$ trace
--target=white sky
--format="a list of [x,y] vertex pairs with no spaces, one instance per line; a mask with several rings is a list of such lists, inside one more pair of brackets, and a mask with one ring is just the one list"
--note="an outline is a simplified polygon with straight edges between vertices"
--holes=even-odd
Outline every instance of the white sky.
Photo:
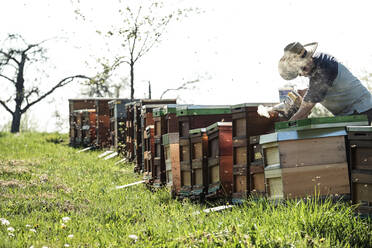
[[[141,98],[147,95],[147,80],[152,82],[152,97],[157,98],[166,89],[180,85],[185,80],[193,80],[199,75],[205,75],[197,88],[180,92],[183,102],[198,104],[237,104],[245,102],[259,102],[278,101],[278,88],[287,82],[281,79],[277,71],[277,63],[282,55],[284,46],[293,41],[304,43],[319,41],[318,51],[329,53],[348,66],[353,73],[360,77],[364,76],[366,72],[372,72],[372,37],[370,26],[372,22],[372,2],[359,0],[351,1],[339,1],[259,0],[186,0],[172,1],[184,7],[198,7],[206,12],[194,15],[170,26],[162,42],[140,61],[136,68],[136,88],[135,97]],[[2,39],[7,33],[21,33],[27,41],[36,42],[56,36],[66,38],[58,42],[49,43],[50,62],[54,64],[56,68],[48,68],[50,77],[42,82],[44,89],[63,77],[77,73],[91,73],[84,63],[93,56],[97,57],[107,55],[107,46],[95,31],[108,23],[117,22],[113,17],[114,5],[115,0],[95,1],[80,0],[85,4],[81,10],[94,15],[94,22],[84,22],[77,20],[70,0],[2,0],[0,20],[0,35]],[[75,84],[58,90],[45,100],[31,108],[30,117],[37,124],[40,131],[52,131],[56,129],[52,113],[57,109],[66,121],[64,132],[68,129],[68,98],[79,98],[79,86]],[[10,114],[0,106],[0,127],[10,120]],[[5,99],[10,87],[0,79],[0,98]],[[297,83],[305,86],[307,79],[295,79]],[[165,98],[176,97],[175,93],[169,92]],[[126,77],[127,71],[123,68],[121,77]],[[128,90],[121,96],[129,97]]]

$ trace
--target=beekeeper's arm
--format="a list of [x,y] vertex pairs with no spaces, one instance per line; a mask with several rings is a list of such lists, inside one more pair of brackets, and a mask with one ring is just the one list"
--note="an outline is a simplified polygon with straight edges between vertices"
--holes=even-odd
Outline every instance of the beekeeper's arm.
[[302,102],[299,109],[290,119],[290,121],[299,120],[299,119],[303,119],[307,118],[309,114],[310,114],[312,109],[315,105],[315,103],[308,102],[304,101],[302,101]]

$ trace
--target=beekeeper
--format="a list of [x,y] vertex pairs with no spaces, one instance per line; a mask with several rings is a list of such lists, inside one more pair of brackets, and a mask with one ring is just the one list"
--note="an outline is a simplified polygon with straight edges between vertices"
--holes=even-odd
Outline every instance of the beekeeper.
[[327,54],[321,53],[315,53],[318,44],[314,42],[303,46],[298,42],[288,44],[284,49],[284,56],[280,59],[278,69],[282,78],[286,80],[291,80],[295,78],[299,75],[309,78],[309,84],[299,109],[289,120],[295,120],[307,118],[316,103],[320,103],[336,116],[341,116],[359,114],[367,114],[370,124],[372,120],[372,95],[368,90],[344,65],[340,63],[333,57]]

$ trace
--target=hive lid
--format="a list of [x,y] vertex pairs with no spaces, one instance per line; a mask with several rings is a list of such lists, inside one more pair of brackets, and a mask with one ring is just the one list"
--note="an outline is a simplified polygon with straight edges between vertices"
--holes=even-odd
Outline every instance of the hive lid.
[[372,132],[372,126],[348,126],[346,127],[348,132]]
[[184,116],[203,115],[207,115],[226,114],[230,114],[231,112],[230,106],[226,105],[189,105],[185,106],[177,106],[176,111],[177,116]]
[[153,109],[153,113],[154,117],[163,116],[172,113],[176,114],[176,107],[180,105],[174,104],[167,104],[161,107],[155,108]]
[[206,126],[206,131],[208,132],[212,131],[218,127],[223,126],[232,126],[232,122],[217,122],[213,124],[207,127]]
[[331,117],[309,118],[295,121],[291,121],[279,122],[275,123],[275,131],[280,132],[280,131],[295,130],[304,130],[308,129],[327,128],[335,127],[358,126],[363,126],[368,125],[368,119],[366,115],[353,115],[351,116],[343,116]]
[[231,106],[231,109],[236,109],[248,107],[258,107],[259,105],[268,106],[273,106],[279,103],[269,103],[265,102],[267,103],[245,103],[234,105]]
[[260,137],[260,144],[265,144],[275,142],[294,140],[310,139],[315,138],[320,138],[338,136],[346,136],[347,134],[345,127],[336,127],[332,128],[309,129],[305,130],[291,130],[278,132],[262,135]]
[[193,129],[189,130],[189,134],[191,135],[196,134],[200,134],[204,132],[206,132],[206,128],[196,128],[198,129]]

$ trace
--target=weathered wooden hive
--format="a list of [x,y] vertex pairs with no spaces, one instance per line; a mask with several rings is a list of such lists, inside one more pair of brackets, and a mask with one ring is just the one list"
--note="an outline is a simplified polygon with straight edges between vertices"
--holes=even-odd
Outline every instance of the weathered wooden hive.
[[156,175],[156,171],[154,169],[154,162],[153,164],[155,150],[154,141],[154,125],[148,125],[144,133],[143,140],[143,144],[144,150],[143,154],[144,168],[144,180],[145,180],[147,184],[152,184],[154,179]]
[[[180,192],[175,192],[182,197],[190,196],[191,194],[192,186],[191,182],[192,178],[191,171],[191,150],[190,135],[189,130],[195,129],[204,128],[216,122],[223,121],[231,121],[231,111],[229,106],[223,105],[191,105],[187,106],[177,106],[176,112],[178,117],[179,139],[179,152],[180,166],[174,168],[177,170],[172,173],[181,175],[181,188]],[[195,194],[199,191],[194,190]]]
[[233,185],[233,175],[232,171],[233,167],[232,146],[232,122],[218,122],[206,128],[207,132],[208,139],[207,168],[206,172],[207,176],[206,189],[206,197],[231,197],[232,193]]
[[362,213],[372,214],[372,126],[352,126],[347,128],[348,135],[349,155],[350,157],[349,162],[351,178],[350,185],[351,183],[351,188],[352,198],[353,204],[359,204],[358,211]]
[[130,99],[117,99],[113,100],[108,102],[108,103],[110,111],[110,142],[111,148],[112,148],[120,153],[123,153],[123,151],[125,144],[125,131],[127,114],[125,105],[130,102]]
[[251,137],[272,132],[274,131],[274,123],[276,120],[260,116],[257,111],[259,105],[270,106],[276,105],[273,103],[246,103],[242,104],[231,106],[232,117],[233,121],[233,189],[233,202],[239,202],[250,194],[264,191],[263,184],[264,186],[263,166],[259,164],[259,159],[257,159],[257,153],[255,153],[255,147],[257,147],[257,142],[251,144]]
[[[154,187],[159,187],[167,184],[167,176],[164,149],[162,137],[168,133],[178,133],[178,125],[176,113],[176,104],[168,104],[162,107],[156,108],[153,110],[154,128],[155,126],[154,133],[155,142],[154,167],[155,172],[156,170],[156,175],[154,179]],[[171,170],[167,173],[171,175]]]
[[[154,104],[149,104],[152,102],[148,102],[149,100],[142,106],[141,115],[141,124],[143,132],[143,135],[147,127],[151,125],[155,127],[155,123],[154,119],[153,112],[154,109],[163,107],[170,102],[176,103],[174,102],[177,100],[162,100],[166,103],[161,105],[161,101],[157,100],[152,100],[156,103]],[[154,166],[154,159],[150,159],[152,160],[150,161],[151,165],[151,168],[155,167]],[[154,158],[155,154],[155,147],[152,147],[151,150],[153,150],[152,157]],[[152,171],[154,175],[157,174],[157,169],[156,171]],[[144,149],[142,146],[142,156],[144,153]],[[155,146],[154,142],[150,145]],[[143,137],[142,135],[142,142],[144,142]],[[154,129],[154,133],[153,136],[155,134],[155,130]],[[144,161],[144,158],[141,160]]]
[[181,180],[180,159],[179,132],[172,132],[162,135],[162,144],[164,148],[164,154],[166,173],[166,185],[170,190],[171,193],[174,197],[181,189]]
[[124,155],[129,161],[133,161],[135,158],[135,147],[134,142],[135,138],[134,121],[134,114],[136,109],[135,105],[138,100],[135,100],[125,104],[126,112],[126,122],[124,130],[125,142],[125,146],[123,151]]
[[110,146],[110,122],[108,102],[115,99],[109,98],[87,98],[83,99],[69,99],[70,123],[70,131],[72,126],[71,125],[73,120],[72,115],[73,111],[77,110],[86,109],[95,109],[97,114],[96,135],[97,136],[96,141],[94,145],[101,148],[106,148]]
[[346,126],[352,124],[358,124],[365,125],[367,122],[366,118],[358,116],[347,116],[345,117],[317,118],[277,123],[276,128],[277,132],[260,136],[260,143],[262,146],[265,170],[264,169],[267,196],[271,199],[304,198],[304,197],[317,195],[321,197],[332,196],[337,198],[342,196],[344,200],[350,198],[350,189],[347,158],[346,151]]
[[84,147],[91,146],[95,143],[96,137],[96,126],[97,120],[96,111],[93,109],[89,109],[85,110],[77,110],[80,112],[81,116],[81,136],[82,144]]

